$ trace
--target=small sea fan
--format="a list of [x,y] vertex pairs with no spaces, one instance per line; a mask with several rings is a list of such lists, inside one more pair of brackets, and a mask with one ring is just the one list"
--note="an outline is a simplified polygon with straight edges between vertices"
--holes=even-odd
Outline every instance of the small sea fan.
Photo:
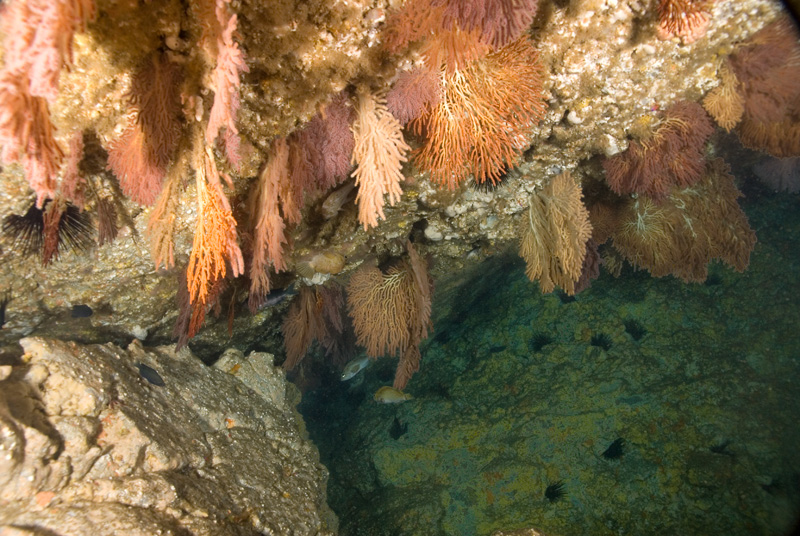
[[394,117],[404,125],[420,116],[424,111],[429,110],[438,103],[441,98],[441,83],[435,73],[428,69],[419,68],[401,73],[386,98],[387,107]]
[[467,2],[448,0],[450,1],[435,0],[431,5],[437,5],[442,3],[446,5],[443,16],[445,28],[450,28],[455,24],[465,31],[479,30],[481,36],[481,40],[495,49],[502,48],[520,37],[531,24],[538,8],[538,0],[472,0]]
[[711,6],[709,0],[660,0],[658,10],[659,21],[658,36],[662,41],[676,37],[681,38],[684,44],[691,44],[704,36],[711,19],[710,11]]

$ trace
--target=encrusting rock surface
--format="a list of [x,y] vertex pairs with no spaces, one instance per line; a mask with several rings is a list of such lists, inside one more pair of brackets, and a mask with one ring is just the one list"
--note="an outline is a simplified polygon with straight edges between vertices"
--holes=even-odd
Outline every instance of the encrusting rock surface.
[[136,341],[125,350],[110,344],[86,346],[36,337],[21,340],[25,353],[21,363],[0,368],[0,534],[174,534],[219,535],[257,534],[330,535],[336,531],[337,519],[325,502],[327,471],[320,463],[316,447],[309,441],[301,418],[295,409],[300,393],[286,380],[270,354],[227,351],[213,367],[207,367],[186,349],[175,353],[170,346],[146,350]]

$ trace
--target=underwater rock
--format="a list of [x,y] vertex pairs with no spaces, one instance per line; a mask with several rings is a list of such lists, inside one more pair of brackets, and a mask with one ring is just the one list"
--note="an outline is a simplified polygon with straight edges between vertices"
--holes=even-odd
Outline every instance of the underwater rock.
[[[571,5],[556,3],[542,9],[534,31],[539,53],[549,75],[543,82],[549,112],[523,145],[533,143],[518,169],[509,170],[507,179],[491,190],[441,191],[407,165],[408,180],[400,201],[386,210],[386,221],[368,233],[358,230],[348,209],[354,193],[352,181],[327,195],[331,201],[315,202],[325,222],[307,216],[290,234],[297,250],[343,252],[354,267],[368,254],[391,252],[393,239],[426,221],[427,251],[440,261],[432,266],[441,273],[455,273],[478,243],[497,245],[516,240],[517,221],[525,200],[555,169],[574,170],[579,163],[596,162],[596,155],[624,152],[631,129],[654,116],[658,108],[680,99],[696,100],[718,83],[717,71],[720,55],[757,32],[780,12],[780,4],[766,0],[747,0],[718,4],[705,37],[690,46],[656,39],[646,3],[591,0]],[[353,80],[361,80],[374,87],[387,90],[399,67],[416,60],[412,54],[390,57],[384,49],[383,21],[400,2],[324,2],[313,0],[294,10],[294,3],[262,5],[257,2],[235,3],[239,25],[236,38],[245,52],[250,75],[242,79],[238,128],[254,147],[234,181],[238,195],[244,195],[248,177],[256,173],[273,138],[292,134]],[[149,211],[141,211],[134,202],[119,199],[119,229],[116,239],[84,256],[64,251],[56,269],[44,269],[37,258],[24,258],[8,239],[1,245],[0,260],[13,268],[0,275],[0,289],[14,284],[14,317],[0,333],[0,344],[13,344],[20,336],[51,335],[51,312],[67,303],[110,303],[114,313],[81,327],[80,340],[126,343],[137,325],[147,332],[148,342],[168,343],[177,313],[174,304],[179,269],[156,269],[138,237],[147,235]],[[125,123],[132,80],[141,61],[166,46],[185,66],[192,92],[198,89],[203,54],[191,54],[192,38],[202,30],[182,3],[171,1],[145,7],[137,3],[97,2],[97,19],[72,39],[72,69],[63,69],[59,78],[59,98],[49,104],[59,146],[66,149],[71,133],[85,132],[96,141],[87,143],[82,164],[105,197],[116,186],[106,175],[106,147]],[[198,216],[191,186],[176,200],[174,253],[178,267],[185,264]],[[23,213],[30,204],[30,192],[20,165],[2,166],[0,201],[4,209],[0,217]],[[209,356],[224,350],[226,321],[209,324],[195,340],[195,351]],[[254,321],[235,319],[234,336],[238,348],[264,336],[260,325],[274,313],[264,309]],[[202,116],[204,104],[198,93],[191,100]],[[22,280],[15,273],[31,274]]]
[[519,529],[511,531],[497,531],[492,533],[492,536],[546,536],[546,534],[534,528],[527,528],[525,529]]
[[[299,397],[269,354],[229,352],[213,367],[206,367],[186,349],[176,353],[169,346],[146,351],[137,341],[124,350],[112,345],[83,345],[29,337],[20,341],[26,352],[26,363],[15,367],[0,383],[0,449],[8,455],[0,456],[0,534],[13,527],[35,527],[38,534],[153,534],[161,532],[202,535],[279,534],[333,535],[338,522],[325,502],[327,474],[294,406]],[[141,361],[157,366],[164,385],[156,390],[139,378]]]

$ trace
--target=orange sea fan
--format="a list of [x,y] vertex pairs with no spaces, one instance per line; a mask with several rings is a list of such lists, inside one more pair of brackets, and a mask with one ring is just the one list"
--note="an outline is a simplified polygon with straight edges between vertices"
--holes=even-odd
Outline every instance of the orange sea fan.
[[744,112],[744,99],[739,90],[740,84],[736,76],[727,65],[722,65],[719,70],[720,84],[710,92],[703,100],[703,105],[706,110],[717,122],[721,127],[730,132],[741,119]]
[[431,326],[430,320],[432,284],[425,261],[407,240],[408,257],[384,272],[374,265],[364,265],[352,275],[347,290],[347,302],[359,345],[365,346],[368,356],[375,358],[388,354],[401,354],[393,385],[397,389],[403,389],[414,372],[418,371],[420,358],[419,344],[426,337]]
[[176,162],[171,166],[161,192],[149,216],[146,231],[150,245],[150,253],[156,269],[163,265],[166,270],[175,266],[174,253],[174,243],[173,239],[177,224],[177,214],[184,177],[188,167],[187,151],[180,151]]
[[506,47],[470,64],[465,68],[451,72],[441,69],[443,91],[439,105],[410,123],[415,134],[426,137],[422,147],[415,152],[415,161],[419,167],[430,172],[431,180],[453,190],[471,175],[480,183],[498,180],[507,168],[514,165],[527,145],[533,127],[544,116],[545,106],[542,97],[543,74],[537,53],[527,38],[522,38]]
[[222,188],[213,155],[209,147],[204,147],[199,136],[195,143],[194,165],[196,180],[198,211],[192,249],[186,271],[190,303],[194,306],[198,304],[207,304],[211,285],[225,277],[227,273],[226,263],[230,263],[231,272],[234,278],[243,273],[244,269],[242,254],[237,241],[236,222],[232,216],[230,206]]
[[569,295],[575,294],[575,284],[581,276],[586,252],[586,245],[592,233],[592,227],[589,221],[589,214],[581,199],[581,189],[568,171],[552,179],[543,190],[532,195],[529,201],[529,209],[520,222],[520,254],[526,261],[526,274],[531,281],[538,279],[543,293],[552,292],[557,284]]

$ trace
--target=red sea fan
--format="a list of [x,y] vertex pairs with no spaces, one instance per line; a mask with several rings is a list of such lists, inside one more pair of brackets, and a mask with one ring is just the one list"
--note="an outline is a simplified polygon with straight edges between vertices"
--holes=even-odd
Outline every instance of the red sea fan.
[[705,167],[704,152],[705,142],[713,131],[713,124],[699,103],[679,102],[670,106],[664,113],[663,120],[650,137],[630,143],[628,150],[602,162],[606,172],[606,180],[612,190],[621,195],[635,193],[647,195],[655,200],[661,200],[668,195],[673,186],[686,187],[700,180]]
[[323,118],[326,136],[323,150],[326,179],[326,186],[331,187],[336,186],[345,179],[351,168],[350,160],[354,146],[354,138],[351,129],[354,113],[353,109],[348,102],[348,98],[345,93],[341,93],[325,108]]
[[735,53],[730,56],[728,64],[740,83],[739,93],[744,100],[744,113],[736,132],[745,146],[781,157],[800,156],[800,47],[798,43],[798,32],[793,23],[786,18],[779,18],[754,35],[749,41],[741,45]]
[[352,166],[350,161],[354,145],[354,140],[351,128],[354,112],[348,101],[347,93],[341,93],[320,113],[316,115],[300,130],[292,134],[289,139],[291,152],[290,165],[291,181],[296,191],[296,196],[300,201],[304,193],[330,190],[345,180]]
[[741,45],[737,51],[729,57],[729,64],[737,79],[742,83],[741,91],[744,97],[745,115],[753,121],[761,123],[774,123],[783,119],[787,109],[794,105],[800,94],[800,48],[798,44],[798,33],[792,22],[785,19],[780,19],[758,32],[749,42]]
[[354,140],[351,128],[354,112],[348,101],[347,93],[341,93],[319,113],[312,118],[296,138],[311,166],[312,175],[303,189],[307,191],[316,189],[326,191],[336,186],[344,180],[351,168],[350,161],[354,145]]
[[128,126],[121,136],[109,145],[108,165],[118,179],[124,193],[136,202],[147,206],[154,203],[161,189],[161,184],[174,153],[180,134],[180,97],[179,90],[182,74],[180,67],[169,60],[166,55],[157,54],[150,57],[144,66],[134,75],[129,96],[132,110]]

